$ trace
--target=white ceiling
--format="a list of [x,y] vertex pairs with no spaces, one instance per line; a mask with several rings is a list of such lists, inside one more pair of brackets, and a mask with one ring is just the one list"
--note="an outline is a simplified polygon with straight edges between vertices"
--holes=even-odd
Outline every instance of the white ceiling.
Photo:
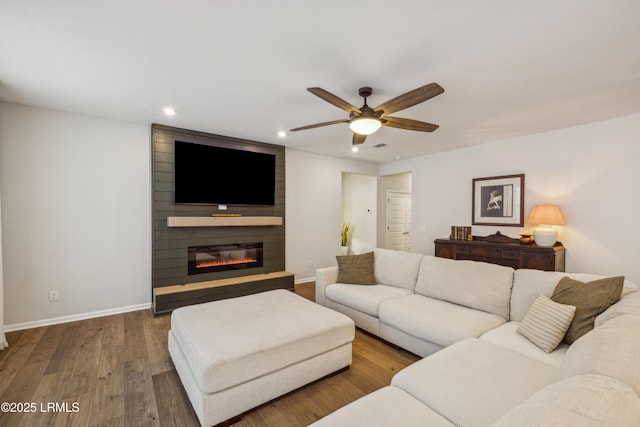
[[[138,123],[156,123],[284,145],[296,149],[336,156],[383,162],[587,123],[640,112],[640,0],[465,0],[340,1],[336,0],[182,0],[0,0],[0,100]],[[348,114],[304,90],[308,87],[319,86],[359,107],[363,104],[357,88],[370,85],[374,91],[368,102],[372,106],[430,82],[440,83],[446,93],[393,115],[440,124],[434,134],[384,128],[369,137],[359,153],[351,153],[351,134],[346,123],[277,136],[278,131],[320,122],[346,118]],[[179,114],[169,119],[160,111],[166,106],[173,106]],[[387,147],[372,148],[383,142]]]

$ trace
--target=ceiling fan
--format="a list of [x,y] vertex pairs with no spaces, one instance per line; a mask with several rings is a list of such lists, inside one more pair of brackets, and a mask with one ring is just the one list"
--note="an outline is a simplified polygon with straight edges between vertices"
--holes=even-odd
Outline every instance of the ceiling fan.
[[408,92],[390,100],[374,108],[369,107],[366,102],[373,90],[369,87],[361,87],[358,94],[364,98],[364,105],[359,109],[342,99],[319,87],[306,88],[308,91],[335,106],[349,113],[349,119],[337,120],[309,125],[292,129],[289,131],[297,131],[341,123],[348,123],[353,133],[353,145],[363,144],[368,135],[376,131],[382,126],[393,127],[408,130],[427,132],[434,132],[439,126],[435,124],[409,119],[387,116],[393,113],[423,102],[444,92],[443,88],[438,83],[431,83]]

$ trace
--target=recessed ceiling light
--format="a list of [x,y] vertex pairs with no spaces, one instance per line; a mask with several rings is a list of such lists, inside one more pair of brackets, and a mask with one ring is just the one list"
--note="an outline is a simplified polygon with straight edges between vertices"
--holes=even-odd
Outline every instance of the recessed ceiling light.
[[359,150],[360,149],[356,146],[353,146],[352,148],[352,152],[358,152]]
[[286,132],[284,131],[280,131],[276,134],[281,138],[285,138],[286,136]]
[[169,107],[165,107],[164,109],[163,107],[163,112],[168,116],[173,116],[177,113],[176,112],[173,108]]

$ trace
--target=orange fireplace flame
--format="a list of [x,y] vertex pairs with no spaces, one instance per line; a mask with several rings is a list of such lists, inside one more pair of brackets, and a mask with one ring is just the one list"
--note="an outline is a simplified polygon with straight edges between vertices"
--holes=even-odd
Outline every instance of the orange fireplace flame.
[[257,262],[256,258],[246,257],[245,258],[220,260],[198,261],[196,264],[196,268],[203,268],[230,265]]

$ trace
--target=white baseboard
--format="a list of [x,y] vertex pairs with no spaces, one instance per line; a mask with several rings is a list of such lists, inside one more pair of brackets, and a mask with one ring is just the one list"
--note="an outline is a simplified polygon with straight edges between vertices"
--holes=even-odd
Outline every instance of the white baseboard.
[[100,317],[147,309],[151,308],[151,303],[140,304],[128,306],[80,314],[40,320],[7,325],[5,325],[4,330],[5,332],[9,332],[46,326]]
[[307,278],[303,278],[294,280],[294,284],[300,284],[304,283],[313,282],[315,281],[315,277],[309,277]]

